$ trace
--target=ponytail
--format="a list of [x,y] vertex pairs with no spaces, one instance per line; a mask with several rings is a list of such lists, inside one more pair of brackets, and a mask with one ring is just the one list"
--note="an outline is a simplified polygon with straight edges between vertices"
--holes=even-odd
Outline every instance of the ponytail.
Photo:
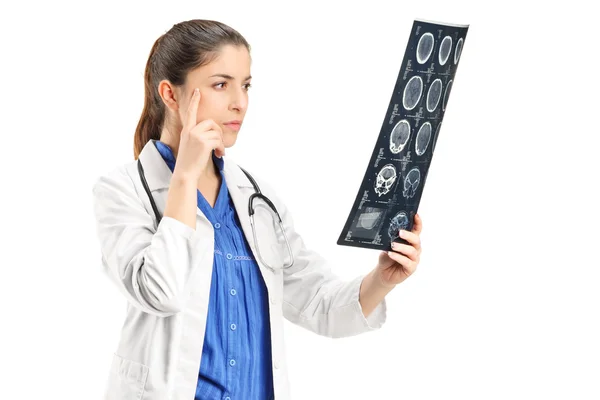
[[144,81],[145,92],[144,99],[144,105],[142,113],[134,134],[134,159],[137,159],[144,146],[152,139],[159,140],[160,138],[165,111],[165,107],[158,93],[157,88],[158,83],[153,82],[153,67],[156,50],[162,37],[157,39],[152,48],[145,68]]

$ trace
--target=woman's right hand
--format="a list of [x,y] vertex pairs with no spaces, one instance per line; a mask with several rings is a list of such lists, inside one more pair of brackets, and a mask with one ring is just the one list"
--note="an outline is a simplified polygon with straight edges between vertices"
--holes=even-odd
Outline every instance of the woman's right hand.
[[190,101],[185,118],[182,129],[177,157],[176,165],[173,173],[185,179],[192,179],[196,182],[204,173],[212,161],[212,151],[214,149],[218,157],[225,155],[225,149],[222,137],[222,131],[219,125],[211,119],[207,119],[197,123],[197,112],[201,96],[199,91],[196,87]]

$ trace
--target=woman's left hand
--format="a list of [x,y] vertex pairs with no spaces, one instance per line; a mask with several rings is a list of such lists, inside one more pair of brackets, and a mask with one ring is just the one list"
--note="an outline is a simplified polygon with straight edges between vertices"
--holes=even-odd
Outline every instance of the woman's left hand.
[[402,282],[413,273],[414,273],[420,261],[421,249],[421,245],[420,234],[422,230],[422,221],[419,215],[415,213],[412,231],[400,231],[400,237],[408,242],[409,245],[392,242],[392,249],[389,253],[384,251],[380,253],[378,264],[375,270],[384,286],[392,287]]

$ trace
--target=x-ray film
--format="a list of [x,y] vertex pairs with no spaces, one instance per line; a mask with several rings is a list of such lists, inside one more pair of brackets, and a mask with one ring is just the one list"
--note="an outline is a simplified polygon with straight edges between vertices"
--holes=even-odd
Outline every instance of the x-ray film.
[[397,236],[400,229],[411,230],[418,208],[445,112],[469,26],[438,23],[415,19],[392,96],[375,147],[353,206],[337,244],[358,247],[386,250],[391,250],[391,241],[408,243]]

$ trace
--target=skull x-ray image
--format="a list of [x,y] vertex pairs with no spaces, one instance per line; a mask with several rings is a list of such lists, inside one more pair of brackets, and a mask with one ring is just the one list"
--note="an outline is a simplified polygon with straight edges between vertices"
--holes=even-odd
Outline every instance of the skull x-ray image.
[[407,144],[410,136],[410,131],[411,131],[409,122],[406,120],[400,120],[395,126],[392,131],[390,135],[390,152],[393,154],[397,154],[403,151]]
[[393,241],[394,239],[398,237],[400,229],[406,229],[409,225],[409,219],[407,213],[404,211],[400,211],[391,219],[389,224],[388,231],[388,235],[389,239]]
[[419,189],[419,184],[421,180],[421,175],[420,171],[418,167],[414,167],[406,176],[404,180],[404,185],[403,196],[407,198],[411,198],[416,194],[418,187]]
[[442,92],[442,83],[441,79],[434,80],[429,89],[427,97],[427,110],[430,112],[434,112],[438,105]]
[[461,54],[464,39],[460,38],[457,43],[454,56],[454,64],[457,64]]
[[431,137],[432,130],[431,123],[427,122],[422,125],[417,134],[415,145],[415,152],[417,156],[422,156],[426,151],[428,147]]
[[443,100],[442,109],[444,112],[446,108],[446,105],[451,88],[452,84],[452,80],[450,80],[447,85],[445,91],[445,92]]
[[416,56],[417,61],[419,64],[423,64],[428,61],[433,51],[435,41],[434,37],[432,33],[427,32],[420,37],[417,47]]
[[391,250],[391,242],[408,243],[397,236],[400,229],[412,230],[414,216],[417,212],[440,133],[443,119],[445,113],[469,26],[414,20],[409,38],[391,98],[364,176],[353,205],[337,243],[341,245],[386,250]]
[[434,135],[432,147],[432,151],[435,151],[435,147],[436,147],[437,140],[442,123],[440,122],[437,127],[436,129],[436,133]]
[[380,196],[388,193],[396,180],[397,177],[395,165],[391,164],[386,164],[380,171],[377,175],[375,185],[375,192]]
[[403,105],[406,110],[413,110],[417,105],[421,99],[423,91],[423,79],[419,76],[413,76],[408,82],[404,89],[403,98]]
[[439,64],[441,65],[445,65],[448,59],[452,49],[452,39],[450,36],[446,36],[442,41],[440,46],[439,55]]

